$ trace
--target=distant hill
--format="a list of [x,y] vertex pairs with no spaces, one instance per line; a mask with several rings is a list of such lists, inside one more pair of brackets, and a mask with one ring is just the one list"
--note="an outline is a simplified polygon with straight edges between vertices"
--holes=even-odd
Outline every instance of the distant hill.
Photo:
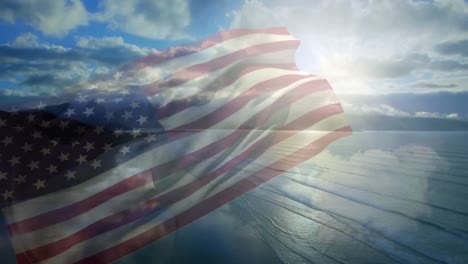
[[468,131],[468,122],[459,120],[451,119],[425,118],[406,117],[402,117],[371,115],[347,115],[350,121],[354,131],[365,130],[393,130],[410,131]]

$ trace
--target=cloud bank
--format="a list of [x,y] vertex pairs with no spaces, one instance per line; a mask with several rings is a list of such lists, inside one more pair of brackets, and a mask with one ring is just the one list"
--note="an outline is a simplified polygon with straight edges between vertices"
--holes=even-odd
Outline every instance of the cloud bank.
[[0,78],[19,85],[19,89],[14,90],[8,89],[1,89],[4,95],[26,96],[31,95],[46,95],[60,92],[80,82],[91,79],[103,74],[109,73],[117,67],[148,54],[155,50],[126,43],[122,37],[105,37],[101,38],[81,37],[76,38],[75,46],[71,48],[39,42],[38,37],[31,33],[26,33],[17,37],[13,43],[0,45],[0,59],[1,65]]
[[103,13],[97,16],[98,20],[108,23],[111,28],[116,28],[128,33],[142,37],[149,38],[162,39],[169,38],[174,39],[187,37],[183,32],[190,23],[190,12],[188,0],[163,0],[155,1],[133,0],[122,1],[116,0],[106,0],[101,3],[104,9]]
[[[274,25],[287,26],[293,35],[300,39],[302,44],[298,51],[297,59],[299,68],[327,77],[338,93],[358,93],[419,92],[423,92],[428,88],[438,91],[446,90],[457,91],[468,89],[465,84],[468,80],[467,40],[468,36],[468,6],[463,0],[411,1],[400,0],[364,1],[341,0],[305,1],[298,0],[288,1],[284,0],[270,1],[253,0],[245,2],[241,8],[228,14],[232,27],[266,27]],[[421,82],[432,83],[442,83],[442,85],[422,86],[416,84]],[[450,85],[443,85],[448,80]]]
[[44,34],[59,37],[64,37],[76,28],[84,26],[94,22],[100,22],[106,24],[112,29],[120,30],[124,32],[144,38],[163,39],[167,38],[178,39],[187,37],[184,31],[191,21],[189,2],[186,0],[161,0],[157,1],[131,0],[126,1],[106,0],[101,1],[99,5],[101,9],[95,12],[89,12],[81,0],[26,0],[22,1],[10,0],[0,1],[0,19],[11,24],[21,22],[25,23],[37,29]]
[[0,19],[1,19],[9,23],[14,23],[18,21],[26,23],[36,28],[46,35],[64,36],[71,30],[88,24],[89,18],[88,14],[82,2],[78,0],[26,0],[22,1],[10,0],[0,1]]

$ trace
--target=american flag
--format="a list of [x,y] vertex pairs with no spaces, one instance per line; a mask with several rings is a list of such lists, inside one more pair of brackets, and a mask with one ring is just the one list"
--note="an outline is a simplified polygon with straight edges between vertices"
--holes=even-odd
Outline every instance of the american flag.
[[350,134],[350,128],[328,82],[323,79],[297,69],[294,60],[299,41],[293,38],[285,28],[240,29],[221,32],[205,40],[154,53],[129,64],[110,76],[82,85],[72,94],[56,99],[35,101],[35,104],[0,112],[0,195],[11,241],[19,263],[107,263],[132,253],[185,226],[267,181],[311,158],[333,141]]

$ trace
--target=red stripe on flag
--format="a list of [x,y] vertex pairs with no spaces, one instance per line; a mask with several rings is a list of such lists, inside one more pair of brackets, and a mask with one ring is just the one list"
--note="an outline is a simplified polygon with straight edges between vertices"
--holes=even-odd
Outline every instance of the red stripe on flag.
[[289,40],[285,41],[280,41],[255,45],[244,49],[238,50],[229,54],[213,59],[207,62],[191,66],[173,74],[168,80],[159,80],[149,84],[145,85],[145,96],[151,96],[161,91],[161,89],[165,89],[183,84],[184,83],[204,75],[221,69],[237,61],[263,54],[288,49],[297,48],[301,42],[297,40]]
[[[259,70],[264,69],[271,68],[289,70],[298,70],[296,64],[267,64],[265,65],[258,65],[245,67],[244,65],[238,65],[241,67],[236,67],[234,71],[230,71],[225,73],[215,80],[205,89],[204,88],[202,93],[217,92],[215,91],[232,84],[238,79],[248,73]],[[162,119],[178,113],[189,108],[194,106],[194,102],[198,100],[199,94],[185,98],[176,100],[175,100],[160,108],[155,111],[155,115],[157,119]]]
[[[200,130],[209,128],[221,121],[229,117],[261,94],[273,92],[279,88],[282,88],[307,77],[303,75],[293,75],[292,74],[278,77],[264,81],[255,85],[232,100],[228,103],[203,117],[178,127],[173,130],[195,129]],[[231,129],[230,127],[225,129]]]
[[246,35],[255,34],[284,35],[290,35],[289,31],[283,27],[278,28],[260,29],[236,29],[220,32],[206,39],[195,42],[172,47],[162,51],[153,53],[137,60],[127,67],[139,69],[149,66],[155,65],[172,59],[196,53],[228,40]]
[[37,216],[13,223],[8,225],[9,235],[13,237],[18,234],[28,233],[54,224],[68,220],[94,208],[107,201],[117,196],[144,185],[152,181],[152,175],[151,170],[147,170],[121,181],[98,193],[66,207],[59,208]]

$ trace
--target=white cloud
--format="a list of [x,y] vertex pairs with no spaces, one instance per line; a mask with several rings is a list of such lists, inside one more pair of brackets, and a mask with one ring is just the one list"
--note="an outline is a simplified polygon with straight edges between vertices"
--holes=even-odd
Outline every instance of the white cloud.
[[19,90],[9,89],[4,88],[6,89],[0,89],[0,95],[5,96],[14,96],[21,97],[29,95],[23,91]]
[[101,38],[87,37],[78,37],[76,43],[77,46],[83,48],[100,48],[108,46],[118,46],[125,45],[124,41],[122,37],[118,36],[119,37],[105,37]]
[[231,18],[231,23],[230,27],[233,28],[250,27],[259,28],[272,26],[279,25],[284,26],[286,21],[281,21],[280,16],[280,12],[285,8],[281,7],[268,7],[261,1],[253,0],[255,1],[245,1],[243,7],[239,10],[235,10],[227,14],[228,17]]
[[400,117],[409,117],[413,114],[398,109],[394,107],[387,104],[373,105],[361,104],[363,105],[357,105],[346,101],[342,101],[342,104],[346,112],[352,114],[375,115],[395,116]]
[[105,0],[102,4],[104,11],[102,14],[96,15],[96,19],[108,23],[112,27],[137,36],[148,38],[162,39],[167,38],[173,38],[173,39],[186,37],[183,31],[190,23],[190,8],[187,0],[165,0],[155,1],[133,0],[122,1],[114,0]]
[[434,118],[453,119],[458,119],[460,118],[458,114],[456,113],[445,114],[436,112],[417,112],[413,115],[416,117],[429,118]]
[[79,26],[87,25],[88,21],[88,14],[82,2],[78,0],[25,0],[23,1],[7,0],[0,2],[0,19],[1,19],[9,23],[14,23],[17,21],[23,21],[35,27],[47,35],[64,36],[71,30]]
[[13,44],[13,46],[18,47],[37,47],[39,44],[39,40],[37,36],[29,32],[28,32],[21,35],[16,38]]
[[341,100],[342,105],[345,110],[348,114],[367,115],[378,115],[400,117],[405,117],[428,118],[451,119],[460,119],[459,113],[444,113],[434,112],[418,111],[413,113],[404,111],[387,104],[372,105],[366,104],[353,104],[345,100]]
[[66,35],[72,30],[78,27],[87,25],[90,20],[103,22],[113,28],[138,36],[148,38],[162,39],[169,38],[174,39],[187,37],[184,31],[191,22],[190,9],[188,0],[163,0],[157,1],[135,0],[120,1],[116,0],[102,0],[101,5],[103,13],[89,13],[85,7],[81,0],[26,0],[22,1],[10,0],[0,1],[0,19],[9,23],[24,22],[38,29],[46,35],[52,35],[61,37]]
[[446,118],[453,119],[458,119],[461,117],[456,113],[452,113],[447,115],[446,114]]
[[[112,37],[104,37],[100,38],[90,37],[78,37],[76,40],[76,46],[79,48],[89,50],[103,51],[107,50],[108,51],[113,50],[115,53],[116,49],[122,49],[125,53],[132,54],[133,57],[139,56],[143,56],[148,54],[151,52],[155,51],[155,49],[147,48],[124,42],[126,41],[120,36],[114,36]],[[119,55],[115,57],[119,57],[122,59]]]
[[441,88],[454,88],[458,87],[458,85],[454,83],[439,83],[423,81],[419,81],[421,82],[412,83],[414,84],[409,85],[410,87],[421,88],[436,88],[434,89]]
[[[433,37],[442,38],[452,36],[460,37],[462,31],[466,37],[468,22],[467,14],[468,10],[463,0],[451,1],[436,1],[432,3],[417,1],[396,0],[368,1],[336,0],[300,1],[275,1],[275,4],[266,4],[259,0],[245,1],[242,8],[229,14],[232,18],[231,27],[262,27],[276,25],[288,26],[293,33],[301,36],[308,36],[307,41],[321,42],[325,46],[331,44],[335,47],[345,43],[349,40],[353,42],[347,45],[353,45],[353,51],[366,55],[370,53],[391,50],[411,50],[415,47],[419,49],[436,41]],[[427,40],[427,43],[420,40]]]
[[142,57],[154,51],[154,49],[136,46],[128,43],[121,37],[105,37],[101,38],[87,37],[80,37],[76,39],[76,47],[67,47],[43,43],[34,35],[30,33],[19,35],[13,43],[0,45],[0,59],[3,69],[0,73],[0,78],[16,84],[20,89],[21,93],[17,93],[12,90],[4,89],[0,92],[6,96],[46,95],[57,94],[73,88],[76,84],[85,82],[111,72],[121,65]]
[[[371,80],[392,79],[397,87],[397,80],[404,78],[416,78],[423,74],[438,77],[449,78],[453,75],[468,71],[467,61],[435,52],[434,49],[439,43],[454,39],[459,40],[468,37],[468,6],[462,0],[450,1],[414,1],[398,0],[366,1],[338,0],[319,0],[315,1],[297,0],[279,0],[271,2],[253,0],[244,2],[243,7],[228,14],[231,20],[231,27],[269,27],[279,25],[288,27],[292,34],[302,41],[296,57],[300,69],[327,77],[338,93],[360,92],[362,90],[370,90],[376,92],[389,92],[384,85],[370,85]],[[454,87],[437,87],[448,91]],[[363,87],[354,88],[356,82]],[[411,87],[404,87],[409,91]]]

